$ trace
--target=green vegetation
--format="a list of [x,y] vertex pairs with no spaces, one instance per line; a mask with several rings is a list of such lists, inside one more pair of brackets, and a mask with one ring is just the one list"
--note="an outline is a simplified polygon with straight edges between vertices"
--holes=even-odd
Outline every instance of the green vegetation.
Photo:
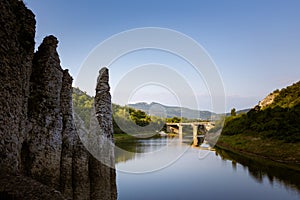
[[80,118],[84,121],[85,127],[89,128],[91,115],[92,108],[94,104],[94,98],[90,96],[85,92],[82,91],[78,88],[73,88],[72,98],[73,104],[73,108],[76,114],[78,114]]
[[235,151],[249,152],[266,157],[279,161],[295,162],[300,163],[300,144],[299,146],[300,138],[300,82],[293,84],[293,85],[279,91],[279,90],[272,92],[277,94],[272,103],[262,108],[260,106],[256,106],[247,113],[246,114],[234,115],[226,118],[221,137],[219,139],[217,145]]
[[114,133],[117,134],[124,134],[124,130],[120,129],[124,126],[126,128],[126,132],[130,132],[131,134],[142,133],[140,134],[146,133],[153,132],[153,130],[157,130],[159,131],[164,125],[164,120],[161,118],[147,115],[144,111],[134,109],[130,107],[113,104],[112,106],[113,108],[113,121]]
[[293,108],[300,105],[300,81],[298,81],[298,82],[279,91],[280,90],[276,90],[273,92],[278,93],[279,93],[274,100],[274,102],[269,106],[272,108],[278,106],[282,108]]
[[136,110],[132,108],[130,108],[128,109],[130,117],[135,123],[136,124],[143,127],[149,125],[151,121],[150,117],[144,112],[140,110]]
[[[132,140],[136,138],[132,135],[139,134],[148,134],[152,139],[153,131],[157,131],[166,130],[165,122],[175,122],[173,123],[185,122],[198,121],[193,119],[175,117],[165,119],[157,116],[149,116],[146,112],[126,106],[121,106],[116,104],[112,104],[113,115],[113,119],[114,137],[116,141],[128,140]],[[86,128],[89,128],[91,113],[93,106],[94,102],[94,98],[86,93],[82,91],[78,88],[73,88],[73,92],[72,96],[73,100],[73,108],[74,110],[84,122]]]
[[246,114],[236,116],[228,117],[225,122],[225,125],[222,132],[223,135],[230,135],[245,134],[259,136],[263,138],[268,138],[281,140],[285,142],[291,143],[300,142],[300,103],[296,106],[291,108],[284,108],[277,106],[273,108],[267,108],[263,110],[251,110]]
[[231,110],[231,116],[236,116],[236,110],[237,109],[233,108]]
[[[124,131],[119,127],[118,123],[122,125],[122,124],[126,126],[130,132],[130,133],[141,132],[141,130],[147,131],[147,126],[149,125],[151,126],[151,130],[155,129],[156,130],[160,130],[164,125],[164,119],[157,117],[148,115],[143,111],[131,108],[126,106],[122,106],[114,104],[112,104],[113,116],[113,124],[115,136],[116,139],[132,139],[135,137],[125,134]],[[73,88],[73,92],[72,96],[73,100],[73,108],[74,110],[84,122],[86,128],[89,128],[91,113],[93,106],[94,102],[94,98],[90,96],[85,92],[82,91],[78,88]],[[117,136],[115,135],[120,134]]]
[[169,118],[165,121],[168,123],[179,123],[183,120],[181,118],[177,117],[171,117],[173,118]]
[[217,143],[217,147],[220,147],[224,149],[238,153],[242,155],[255,156],[266,158],[271,160],[280,162],[285,163],[298,165],[299,169],[300,148],[299,144],[295,143],[287,143],[279,140],[269,139],[265,139],[258,137],[242,134],[238,135],[228,136],[221,135]]

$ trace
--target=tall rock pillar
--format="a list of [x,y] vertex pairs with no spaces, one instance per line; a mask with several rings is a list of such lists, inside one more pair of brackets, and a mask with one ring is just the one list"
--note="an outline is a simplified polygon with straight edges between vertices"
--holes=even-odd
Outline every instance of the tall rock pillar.
[[[117,199],[116,181],[116,177],[114,166],[114,151],[113,146],[109,145],[105,145],[102,152],[108,161],[110,163],[104,163],[98,160],[92,156],[90,158],[90,173],[92,173],[91,180],[91,199],[100,199],[113,200]],[[113,143],[113,135],[112,112],[112,108],[110,90],[108,68],[102,68],[99,72],[96,89],[95,104],[95,113],[100,127],[102,131],[101,133],[104,140],[108,140],[104,144],[109,142]]]
[[28,115],[30,127],[27,140],[28,154],[26,162],[28,166],[26,170],[29,176],[47,185],[59,190],[60,180],[61,148],[62,150],[62,131],[63,127],[61,105],[61,96],[63,73],[58,54],[56,50],[58,42],[54,36],[47,36],[43,41],[34,56],[33,62],[32,73],[30,79],[30,94],[28,102]]

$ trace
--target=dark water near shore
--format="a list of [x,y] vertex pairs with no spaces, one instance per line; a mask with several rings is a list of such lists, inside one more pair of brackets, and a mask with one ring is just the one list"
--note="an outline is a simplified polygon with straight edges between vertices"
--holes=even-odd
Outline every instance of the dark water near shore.
[[198,147],[191,147],[190,143],[190,139],[183,139],[162,137],[154,139],[128,141],[116,144],[122,149],[126,149],[127,153],[116,151],[117,184],[118,194],[118,199],[122,200],[145,199],[212,199],[216,200],[221,199],[251,199],[295,200],[300,200],[300,173],[268,162],[262,162],[241,156],[219,149],[214,150],[202,149]]

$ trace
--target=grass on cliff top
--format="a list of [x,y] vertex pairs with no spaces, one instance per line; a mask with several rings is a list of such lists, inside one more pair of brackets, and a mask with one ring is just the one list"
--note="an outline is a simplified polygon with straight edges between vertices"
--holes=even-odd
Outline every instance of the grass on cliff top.
[[239,134],[240,135],[225,136],[227,135],[221,135],[217,143],[217,146],[227,149],[231,151],[243,154],[247,154],[253,156],[257,155],[258,156],[273,160],[274,161],[291,164],[296,165],[300,168],[300,147],[299,143],[286,143],[282,140],[266,139],[256,136],[257,137],[252,136]]

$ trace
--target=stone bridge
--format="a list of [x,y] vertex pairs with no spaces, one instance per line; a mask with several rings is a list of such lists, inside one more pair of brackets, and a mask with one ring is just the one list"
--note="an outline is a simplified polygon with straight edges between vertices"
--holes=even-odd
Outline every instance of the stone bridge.
[[209,122],[209,121],[207,122],[198,122],[180,123],[166,123],[167,128],[167,132],[177,133],[181,138],[183,131],[182,133],[183,126],[191,126],[193,130],[193,137],[194,139],[197,138],[197,134],[200,127],[200,131],[204,134],[202,135],[206,134],[206,132],[215,126],[215,123],[213,122]]

